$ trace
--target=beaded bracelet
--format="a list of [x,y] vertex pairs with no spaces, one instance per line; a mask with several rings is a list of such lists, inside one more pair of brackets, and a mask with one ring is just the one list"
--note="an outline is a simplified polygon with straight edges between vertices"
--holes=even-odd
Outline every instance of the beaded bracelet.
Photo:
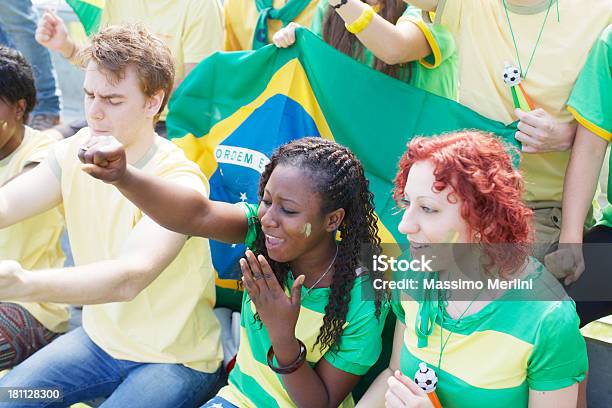
[[357,34],[364,30],[370,23],[375,13],[371,6],[367,5],[367,7],[363,11],[361,15],[354,21],[350,24],[345,24],[346,29],[353,34]]
[[300,368],[306,360],[307,348],[301,340],[297,339],[300,346],[300,353],[294,362],[286,366],[282,367],[278,367],[274,366],[273,361],[274,353],[273,348],[271,345],[267,354],[267,362],[269,367],[275,372],[279,374],[289,374],[294,372]]

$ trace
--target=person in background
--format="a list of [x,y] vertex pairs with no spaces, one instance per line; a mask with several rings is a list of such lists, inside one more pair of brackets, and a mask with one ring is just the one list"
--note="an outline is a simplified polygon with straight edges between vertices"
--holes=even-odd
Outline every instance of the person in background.
[[594,227],[585,232],[584,223],[592,203],[606,151],[612,138],[612,96],[609,91],[612,87],[612,26],[609,25],[603,32],[591,51],[588,59],[580,74],[567,104],[569,110],[578,122],[578,128],[565,178],[563,201],[564,209],[559,250],[548,255],[545,260],[549,269],[568,284],[568,293],[578,299],[577,306],[582,325],[612,313],[612,289],[610,277],[610,265],[612,265],[612,251],[603,249],[602,244],[612,244],[612,176],[608,177],[608,187],[607,192],[608,206],[603,209],[602,218]]
[[[0,186],[38,166],[47,156],[47,151],[55,140],[44,133],[31,128],[26,125],[28,118],[36,104],[35,82],[31,68],[23,55],[15,50],[0,45]],[[15,366],[68,329],[69,312],[67,306],[49,303],[12,303],[0,302],[0,371]],[[7,228],[0,229],[0,259],[13,259],[19,261],[27,269],[35,270],[63,267],[64,257],[60,245],[60,239],[64,226],[63,217],[58,206],[36,216],[28,219]]]
[[[422,89],[453,100],[457,98],[458,85],[457,76],[457,55],[454,39],[451,33],[441,25],[426,23],[421,16],[421,11],[411,6],[407,6],[402,0],[382,0],[364,4],[365,10],[372,10],[378,13],[371,16],[374,23],[382,24],[385,28],[402,34],[405,38],[402,54],[394,57],[388,55],[377,57],[367,48],[370,38],[365,34],[367,26],[358,32],[351,32],[340,11],[342,6],[336,9],[326,0],[321,0],[311,24],[311,30],[336,49],[381,72]],[[295,42],[295,29],[300,26],[296,23],[291,23],[274,35],[273,40],[278,47],[289,47]],[[348,9],[351,5],[343,5]]]
[[[203,59],[222,48],[223,32],[223,23],[221,7],[217,0],[134,0],[127,1],[116,0],[106,0],[100,27],[129,23],[139,23],[163,40],[170,49],[175,63],[175,78],[174,91],[194,67]],[[35,38],[46,47],[62,54],[65,58],[78,63],[79,47],[70,37],[63,21],[52,12],[46,12],[40,21]],[[156,126],[159,136],[165,136],[167,132],[165,122],[168,110],[164,110]],[[64,130],[66,137],[70,132],[70,127]]]
[[37,22],[37,15],[30,0],[3,0],[0,4],[0,45],[13,47],[21,51],[33,68],[37,95],[37,104],[34,109],[28,123],[33,129],[42,130],[51,128],[59,123],[61,110],[60,100],[61,94],[57,84],[56,76],[49,51],[39,44],[35,38]]
[[227,0],[224,3],[225,35],[223,49],[227,51],[235,51],[257,49],[270,43],[274,34],[283,27],[291,22],[295,22],[303,26],[309,26],[316,9],[319,0]]
[[448,28],[455,38],[459,53],[459,102],[487,117],[508,124],[518,120],[516,139],[522,143],[521,169],[525,176],[525,200],[535,212],[534,221],[535,229],[534,256],[542,262],[545,255],[556,249],[561,230],[563,181],[576,130],[576,122],[565,106],[580,70],[587,58],[589,50],[603,30],[612,20],[612,10],[609,0],[592,0],[586,8],[582,0],[407,0],[408,3],[427,11],[435,11],[436,19]]

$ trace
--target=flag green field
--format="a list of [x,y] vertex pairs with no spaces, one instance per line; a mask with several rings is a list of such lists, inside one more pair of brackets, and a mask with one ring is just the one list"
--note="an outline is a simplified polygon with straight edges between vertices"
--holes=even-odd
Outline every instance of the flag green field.
[[88,36],[98,31],[99,29],[103,11],[105,4],[105,0],[66,0],[69,5],[70,5],[81,22]]

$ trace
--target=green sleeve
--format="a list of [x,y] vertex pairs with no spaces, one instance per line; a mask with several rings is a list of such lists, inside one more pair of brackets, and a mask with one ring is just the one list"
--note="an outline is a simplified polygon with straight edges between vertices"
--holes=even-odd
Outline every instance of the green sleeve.
[[322,38],[323,34],[323,23],[326,12],[329,6],[327,0],[320,0],[318,4],[311,22],[310,30],[315,34]]
[[396,316],[398,321],[399,321],[403,324],[405,324],[405,312],[399,299],[394,299],[390,302],[392,310]]
[[[375,305],[374,301],[354,297],[359,295],[354,288],[347,315],[347,323],[337,346],[327,351],[323,357],[336,368],[355,375],[364,375],[377,361],[382,349],[382,332],[390,306],[386,301],[382,303],[379,319],[375,315]],[[362,288],[356,288],[359,292]]]
[[552,391],[567,387],[584,379],[588,364],[585,341],[579,330],[579,320],[572,300],[563,301],[551,302],[551,306],[546,312],[541,321],[536,337],[533,351],[528,361],[527,376],[527,381],[530,389],[541,391]]
[[243,202],[239,203],[236,204],[241,206],[245,212],[248,222],[248,228],[247,233],[245,239],[245,244],[249,249],[253,249],[256,240],[259,233],[259,226],[257,214],[258,212],[258,205]]
[[608,141],[612,140],[612,91],[612,25],[609,25],[593,46],[587,60],[580,73],[567,104],[570,111],[578,122],[594,133]]
[[407,20],[416,24],[425,36],[432,50],[432,54],[422,59],[420,63],[427,68],[437,68],[445,61],[455,56],[457,52],[454,37],[445,25],[429,23],[423,20],[421,10],[412,6],[408,6],[399,21]]

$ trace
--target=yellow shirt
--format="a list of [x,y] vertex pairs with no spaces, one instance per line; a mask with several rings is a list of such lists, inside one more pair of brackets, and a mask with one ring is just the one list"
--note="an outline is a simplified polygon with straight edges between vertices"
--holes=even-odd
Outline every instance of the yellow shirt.
[[[211,54],[222,49],[223,33],[223,18],[220,4],[218,0],[107,0],[103,13],[101,25],[105,26],[126,23],[140,23],[163,40],[169,47],[175,62],[175,84],[184,79],[184,64],[198,63]],[[162,114],[161,120],[165,120],[167,111]]]
[[[57,207],[6,228],[0,230],[0,259],[10,259],[18,261],[25,269],[32,270],[55,268],[61,268],[64,263],[64,255],[61,249],[60,239],[63,229],[63,219],[60,209]],[[5,184],[11,179],[21,173],[27,165],[42,162],[47,156],[47,151],[56,140],[43,133],[26,126],[23,140],[19,147],[10,155],[0,161],[0,186]],[[68,330],[69,311],[67,306],[49,303],[26,303],[12,302],[18,303],[26,309],[41,323],[49,330],[59,333]]]
[[[179,363],[202,372],[215,372],[223,358],[220,342],[220,326],[213,312],[215,300],[214,274],[207,240],[202,238],[190,238],[172,263],[146,288],[131,301],[83,306],[83,327],[92,340],[114,358],[146,363]],[[72,138],[59,142],[49,155],[49,165],[60,178],[67,227],[76,266],[117,258],[129,236],[143,216],[142,212],[129,201],[114,187],[92,178],[83,172],[77,156],[79,147],[89,138],[89,129],[85,128]],[[148,153],[134,166],[148,173],[195,189],[207,195],[206,180],[196,165],[187,159],[179,148],[167,140],[157,137]]]
[[[507,123],[515,121],[513,102],[510,89],[503,81],[503,72],[506,61],[518,67],[516,53],[504,8],[501,0],[447,0],[441,11],[441,20],[455,36],[459,53],[459,102],[492,119]],[[564,107],[582,66],[586,60],[590,48],[611,19],[612,7],[609,0],[563,0],[559,2],[559,21],[557,21],[557,4],[554,0],[527,76],[522,85],[537,107],[542,108],[559,121],[568,122],[572,120],[572,116]],[[561,201],[564,175],[570,152],[560,153],[524,154],[521,166],[525,175],[526,189],[525,199],[529,201]],[[550,1],[542,0],[533,6],[519,7],[508,4],[508,12],[523,69],[526,70],[546,14]]]
[[[228,51],[251,50],[252,48],[254,32],[259,15],[255,4],[255,0],[225,0],[224,5],[225,31],[224,46],[224,50]],[[294,21],[304,27],[310,27],[311,21],[316,11],[319,0],[312,0],[308,6],[302,11]],[[282,22],[279,20],[268,19],[268,37],[270,43],[274,34],[282,28]],[[273,0],[273,7],[278,9],[284,6],[285,0]]]

